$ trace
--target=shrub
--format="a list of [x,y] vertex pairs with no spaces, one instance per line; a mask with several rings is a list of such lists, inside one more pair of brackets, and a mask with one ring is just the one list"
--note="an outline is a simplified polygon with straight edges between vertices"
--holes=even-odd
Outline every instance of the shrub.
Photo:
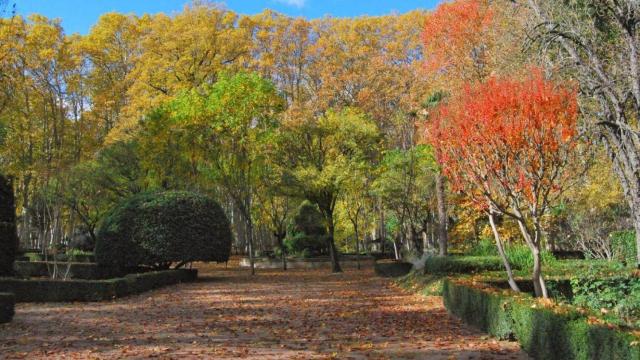
[[9,178],[0,175],[0,276],[12,275],[13,271],[13,264],[18,247],[18,241],[16,224],[15,201],[12,183]]
[[620,231],[614,232],[610,234],[612,251],[616,259],[628,265],[635,265],[637,261],[636,258],[636,253],[637,251],[635,239],[635,231],[631,230],[627,231]]
[[194,281],[197,277],[197,270],[180,269],[172,270],[157,271],[128,275],[124,277],[105,280],[67,280],[69,281],[45,279],[28,280],[7,278],[0,279],[0,290],[14,292],[16,302],[49,302],[102,301],[147,291],[160,287],[183,282]]
[[[505,247],[505,253],[510,264],[516,268],[527,270],[533,268],[533,257],[529,248],[524,245],[509,245]],[[492,240],[486,238],[482,239],[470,250],[469,255],[478,256],[498,256],[498,253],[496,245]],[[544,265],[553,265],[556,261],[556,259],[552,253],[546,250],[541,250],[541,260]]]
[[533,358],[566,360],[575,359],[640,359],[640,348],[637,344],[640,339],[635,335],[617,328],[595,324],[573,308],[563,307],[546,308],[530,296],[502,291],[470,283],[464,283],[458,280],[445,280],[443,287],[443,300],[448,311],[466,322],[502,339],[512,337],[519,341],[523,349]]
[[284,242],[289,253],[302,254],[306,253],[309,256],[316,256],[327,252],[327,233],[322,215],[318,209],[317,206],[308,201],[304,201],[299,207],[296,212],[289,227],[287,237]]
[[633,276],[629,276],[619,275],[611,277],[601,277],[601,275],[592,272],[584,276],[573,278],[571,282],[573,294],[573,304],[599,311],[605,312],[609,320],[623,325],[630,326],[640,327],[640,279]]
[[0,293],[0,323],[4,323],[9,322],[12,320],[15,313],[14,309],[15,301],[15,296],[10,293]]
[[425,273],[477,273],[485,271],[499,271],[504,269],[504,266],[499,257],[493,256],[454,256],[444,257],[435,256],[427,258],[424,269]]
[[98,264],[121,269],[126,269],[142,265],[157,268],[166,268],[172,262],[184,263],[194,261],[214,261],[221,262],[228,261],[231,248],[232,236],[229,222],[222,208],[213,200],[203,195],[187,192],[165,192],[152,194],[148,193],[134,196],[118,206],[107,216],[99,230],[95,253]]
[[374,266],[374,270],[377,275],[385,277],[400,277],[409,274],[413,266],[411,263],[404,262],[398,261],[377,261]]

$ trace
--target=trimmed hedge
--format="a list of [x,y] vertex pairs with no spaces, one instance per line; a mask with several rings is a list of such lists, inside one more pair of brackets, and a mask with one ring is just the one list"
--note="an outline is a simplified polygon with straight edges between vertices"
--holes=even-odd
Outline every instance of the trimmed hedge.
[[[68,272],[68,278],[71,279],[97,280],[110,278],[116,275],[112,269],[93,263],[86,263],[82,262],[78,263],[66,263],[62,262],[57,264],[58,266],[58,270],[64,273]],[[35,277],[48,277],[54,269],[54,262],[45,262],[35,261],[31,262],[17,261],[14,264],[14,269],[17,276],[26,278]]]
[[18,243],[15,208],[15,200],[12,183],[10,179],[4,175],[0,175],[0,276],[10,276],[13,272],[13,263],[16,256],[18,248]]
[[499,271],[504,270],[504,266],[499,257],[489,256],[450,256],[444,257],[438,256],[428,257],[425,263],[424,272],[425,274],[430,273],[477,273],[487,271]]
[[162,268],[173,262],[210,261],[224,262],[228,261],[231,249],[232,235],[229,221],[218,203],[206,196],[197,193],[187,192],[172,191],[159,193],[147,193],[134,196],[118,206],[106,217],[99,231],[95,251],[97,264],[121,270],[133,268],[139,265],[145,265],[157,268]]
[[14,293],[16,302],[69,302],[80,301],[85,302],[109,300],[129,295],[140,293],[164,286],[197,280],[197,270],[180,269],[178,270],[168,270],[127,275],[123,277],[105,280],[51,280],[47,279],[37,280],[29,280],[9,278],[0,278],[0,291],[6,291]]
[[374,266],[375,273],[380,276],[387,277],[399,277],[407,275],[411,270],[413,266],[411,263],[396,261],[391,262],[387,261],[377,261]]
[[0,323],[4,323],[9,322],[12,320],[15,313],[14,307],[15,303],[15,296],[10,293],[0,293]]
[[544,307],[530,296],[503,291],[484,285],[468,283],[447,279],[443,285],[443,297],[445,306],[449,312],[475,327],[501,339],[516,339],[527,353],[536,359],[640,359],[640,338],[620,329],[589,323],[584,315],[569,307],[564,307],[556,311]]

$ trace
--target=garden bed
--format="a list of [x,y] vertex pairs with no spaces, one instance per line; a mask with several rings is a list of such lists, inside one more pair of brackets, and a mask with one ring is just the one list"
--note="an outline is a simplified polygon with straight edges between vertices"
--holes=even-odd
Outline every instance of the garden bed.
[[164,286],[197,280],[197,270],[178,269],[180,270],[169,270],[127,275],[123,277],[104,280],[68,280],[30,279],[0,278],[0,292],[9,292],[15,294],[15,302],[72,302],[76,301],[87,302],[109,300],[129,295],[140,293]]
[[[313,258],[287,258],[287,268],[292,269],[308,269],[331,268],[331,261],[329,257],[317,257]],[[259,269],[277,269],[282,268],[282,260],[278,258],[255,258],[254,260],[255,267]],[[357,267],[357,262],[355,256],[346,256],[342,255],[339,260],[341,267],[348,268],[353,268]],[[374,265],[375,261],[373,257],[365,256],[361,256],[359,261],[362,267],[370,267]],[[247,257],[240,259],[240,266],[246,268],[250,267],[250,261]]]
[[523,349],[534,358],[549,359],[640,359],[640,337],[632,332],[603,322],[583,310],[567,305],[559,305],[534,298],[527,294],[517,294],[507,290],[498,289],[490,284],[459,279],[445,279],[443,286],[443,301],[449,312],[469,324],[501,339],[513,339],[518,340]]

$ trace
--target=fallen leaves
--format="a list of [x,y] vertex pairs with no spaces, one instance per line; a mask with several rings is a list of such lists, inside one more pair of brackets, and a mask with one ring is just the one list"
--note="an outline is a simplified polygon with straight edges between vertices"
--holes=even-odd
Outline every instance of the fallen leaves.
[[19,304],[14,322],[0,327],[0,358],[159,358],[163,359],[194,358],[316,359],[463,358],[527,358],[514,343],[498,342],[474,331],[449,316],[438,297],[422,297],[401,291],[387,280],[375,277],[369,270],[332,275],[323,270],[260,271],[255,278],[235,267],[204,265],[199,268],[204,278],[200,282],[169,287],[141,295],[110,302],[87,304]]

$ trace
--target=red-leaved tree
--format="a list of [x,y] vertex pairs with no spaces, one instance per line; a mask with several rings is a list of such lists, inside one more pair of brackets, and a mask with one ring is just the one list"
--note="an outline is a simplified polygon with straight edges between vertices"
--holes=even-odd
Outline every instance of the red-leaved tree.
[[533,257],[532,278],[536,296],[547,297],[546,287],[543,279],[540,254],[542,237],[542,217],[561,193],[576,177],[572,169],[580,160],[576,149],[579,137],[576,127],[578,111],[575,89],[560,86],[545,79],[541,71],[534,70],[528,79],[522,80],[489,78],[486,82],[467,87],[460,95],[452,98],[435,112],[425,128],[425,140],[434,147],[454,190],[465,192],[478,207],[489,214],[491,220],[494,214],[501,214],[512,218],[518,223],[524,241],[531,250]]

